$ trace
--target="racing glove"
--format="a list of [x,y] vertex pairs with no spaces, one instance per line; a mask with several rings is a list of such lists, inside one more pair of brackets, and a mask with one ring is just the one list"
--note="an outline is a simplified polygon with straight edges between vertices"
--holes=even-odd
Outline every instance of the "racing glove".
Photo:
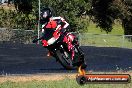
[[31,42],[35,43],[40,39],[36,39],[36,38]]

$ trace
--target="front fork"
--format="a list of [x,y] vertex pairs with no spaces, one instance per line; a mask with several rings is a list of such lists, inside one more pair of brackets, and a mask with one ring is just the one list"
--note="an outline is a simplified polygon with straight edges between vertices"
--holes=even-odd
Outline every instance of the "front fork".
[[81,58],[84,59],[84,54],[82,49],[80,48],[79,43],[77,38],[75,38],[72,43],[74,46],[74,48],[75,46]]
[[75,38],[73,42],[72,43],[77,50],[79,54],[80,59],[79,60],[77,64],[78,67],[81,65],[87,66],[85,62],[84,54],[82,49],[80,47],[77,39]]
[[60,47],[62,51],[62,53],[63,51],[67,59],[69,55],[67,53],[64,49],[63,45],[60,46]]

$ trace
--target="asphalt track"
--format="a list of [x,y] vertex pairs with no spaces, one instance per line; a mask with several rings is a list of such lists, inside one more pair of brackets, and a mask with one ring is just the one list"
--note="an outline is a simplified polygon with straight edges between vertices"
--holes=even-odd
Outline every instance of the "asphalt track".
[[[64,69],[54,58],[45,56],[47,55],[47,50],[40,45],[34,45],[14,44],[0,44],[0,75],[13,74],[26,74],[51,73],[73,73],[77,72],[76,70],[72,70],[70,71]],[[88,71],[91,70],[97,72],[108,72],[120,70],[128,71],[132,70],[132,49],[118,48],[99,47],[85,46],[80,47],[82,48],[85,54],[85,56],[86,62],[88,66],[86,70]]]

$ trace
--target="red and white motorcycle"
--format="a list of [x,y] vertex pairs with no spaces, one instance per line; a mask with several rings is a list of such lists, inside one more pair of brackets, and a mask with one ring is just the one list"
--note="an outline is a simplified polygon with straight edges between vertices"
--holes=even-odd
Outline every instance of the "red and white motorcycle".
[[[58,60],[60,64],[65,68],[70,70],[71,69],[76,68],[74,67],[79,67],[80,65],[85,64],[84,55],[81,48],[79,46],[78,40],[76,36],[75,35],[75,34],[68,32],[62,33],[61,30],[61,25],[60,27],[58,26],[59,27],[55,29],[57,30],[46,29],[44,33],[44,36],[42,36],[41,41],[42,41],[42,45],[49,50],[52,56],[56,58],[57,62]],[[36,40],[32,40],[35,42],[36,42]],[[38,38],[37,40],[39,40]]]

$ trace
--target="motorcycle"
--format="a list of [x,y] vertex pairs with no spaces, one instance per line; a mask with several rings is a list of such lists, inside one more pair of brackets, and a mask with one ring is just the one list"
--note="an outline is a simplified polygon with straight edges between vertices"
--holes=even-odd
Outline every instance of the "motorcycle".
[[[52,57],[53,55],[54,59],[55,57],[57,62],[58,61],[65,69],[70,70],[76,68],[74,67],[79,67],[80,65],[85,64],[84,55],[82,49],[80,48],[78,40],[75,34],[68,32],[62,33],[61,30],[61,25],[57,27],[59,28],[56,28],[56,30],[46,29],[42,37],[42,38],[36,40],[41,40],[43,47],[47,48],[50,52]],[[86,67],[85,65],[84,67]]]

